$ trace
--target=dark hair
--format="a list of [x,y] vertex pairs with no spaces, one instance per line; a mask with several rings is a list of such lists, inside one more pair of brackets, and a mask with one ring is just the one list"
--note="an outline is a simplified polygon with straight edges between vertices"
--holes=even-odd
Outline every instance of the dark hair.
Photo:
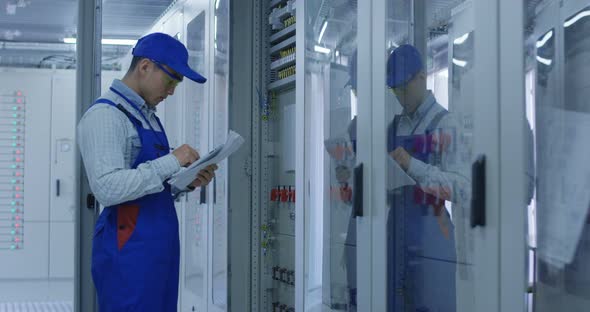
[[129,67],[128,72],[132,72],[137,66],[138,63],[143,59],[145,59],[145,57],[139,56],[133,56],[132,60]]

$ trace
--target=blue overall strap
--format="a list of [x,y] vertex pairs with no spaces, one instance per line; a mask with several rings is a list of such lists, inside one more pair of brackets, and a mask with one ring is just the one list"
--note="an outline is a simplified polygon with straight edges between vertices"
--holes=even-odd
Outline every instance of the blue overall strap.
[[119,91],[112,87],[110,87],[110,90],[122,98],[128,103],[140,114],[147,125],[150,129],[156,136],[156,137],[160,142],[162,147],[167,146],[167,136],[158,118],[154,115],[155,116],[159,126],[160,126],[160,129],[164,136],[164,140],[162,140],[162,139],[158,133],[152,126],[150,122],[146,117],[138,106],[131,100]]
[[[387,145],[388,151],[392,151],[395,146],[395,139],[397,136],[397,130],[399,123],[399,121],[402,115],[395,115],[393,122],[389,125],[388,132]],[[440,121],[450,112],[445,109],[441,110],[443,111],[438,112],[435,116],[430,122],[428,126],[426,127],[425,132],[427,134],[431,132],[437,128]],[[414,130],[420,125],[417,124]]]
[[438,125],[442,119],[443,118],[449,113],[446,109],[443,109],[443,110],[437,113],[426,128],[425,132],[427,134],[437,129]]
[[389,152],[393,151],[396,147],[397,127],[398,129],[399,121],[402,115],[395,115],[393,122],[389,125],[388,129],[387,138],[387,151]]
[[117,104],[110,100],[103,98],[99,98],[93,103],[96,104],[107,104],[112,106],[116,108],[125,114],[128,118],[135,126],[139,126],[142,127],[142,125],[140,121],[127,110],[120,104]]

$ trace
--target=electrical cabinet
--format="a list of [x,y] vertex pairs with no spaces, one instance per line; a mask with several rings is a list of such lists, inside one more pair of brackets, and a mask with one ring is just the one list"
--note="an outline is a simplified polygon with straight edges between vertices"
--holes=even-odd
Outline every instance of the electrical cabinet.
[[[76,72],[72,70],[23,69],[4,68],[0,70],[0,80],[2,87],[0,99],[0,172],[0,200],[0,255],[2,259],[0,269],[0,304],[23,303],[55,302],[57,306],[72,307],[74,294],[75,232],[74,221],[76,213],[79,171],[75,166],[76,153],[75,78]],[[113,78],[121,78],[121,73],[104,71],[102,77],[104,86],[109,85]]]
[[257,116],[261,131],[260,144],[260,179],[261,191],[259,228],[255,231],[259,238],[259,244],[253,247],[260,257],[260,285],[261,289],[259,311],[280,312],[294,311],[295,303],[295,221],[295,203],[297,199],[297,192],[295,188],[295,155],[296,151],[295,140],[295,101],[296,33],[296,0],[277,1],[261,1],[265,13],[262,25],[262,55],[263,81],[261,90],[257,90],[258,94],[259,116]]

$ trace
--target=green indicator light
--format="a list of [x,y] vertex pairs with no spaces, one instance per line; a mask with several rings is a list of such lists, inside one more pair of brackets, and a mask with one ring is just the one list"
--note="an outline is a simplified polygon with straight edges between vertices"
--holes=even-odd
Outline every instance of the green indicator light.
[[12,201],[14,202],[11,202],[11,205],[14,206],[16,205],[16,202]]
[[13,229],[11,232],[12,235],[16,234],[16,233]]
[[15,147],[16,147],[16,143],[13,143],[12,146]]
[[15,121],[13,121],[13,125],[17,125],[17,122]]
[[14,213],[16,212],[16,209],[12,209],[11,212]]
[[12,132],[17,132],[17,129],[12,129]]
[[13,250],[17,247],[14,245],[12,245],[11,248]]
[[13,136],[12,139],[15,140],[18,138],[15,136]]
[[18,167],[16,165],[12,165],[11,167],[12,169],[16,169]]
[[13,107],[13,110],[16,111],[18,109],[15,105],[15,107]]
[[16,183],[16,180],[11,180],[11,183],[14,184]]
[[18,117],[18,114],[13,114],[13,117],[16,118]]

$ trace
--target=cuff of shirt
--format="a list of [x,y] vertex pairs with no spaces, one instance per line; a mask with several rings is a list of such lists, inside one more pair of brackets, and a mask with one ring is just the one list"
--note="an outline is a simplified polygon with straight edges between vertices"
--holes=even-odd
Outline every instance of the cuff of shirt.
[[417,159],[411,157],[409,166],[407,172],[412,178],[418,181],[420,181],[422,177],[426,174],[428,165],[421,161]]
[[159,158],[152,161],[152,163],[158,174],[163,181],[167,179],[180,170],[180,164],[176,157],[171,153],[167,155]]

